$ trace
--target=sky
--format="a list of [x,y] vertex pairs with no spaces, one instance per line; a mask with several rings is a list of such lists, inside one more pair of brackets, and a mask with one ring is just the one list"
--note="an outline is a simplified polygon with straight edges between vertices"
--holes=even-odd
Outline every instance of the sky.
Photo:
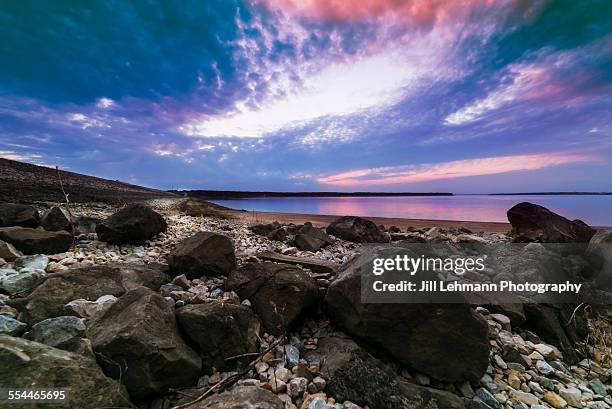
[[608,0],[300,0],[64,1],[0,1],[0,156],[157,188],[290,191],[385,191],[478,193],[554,191],[612,191],[612,3]]

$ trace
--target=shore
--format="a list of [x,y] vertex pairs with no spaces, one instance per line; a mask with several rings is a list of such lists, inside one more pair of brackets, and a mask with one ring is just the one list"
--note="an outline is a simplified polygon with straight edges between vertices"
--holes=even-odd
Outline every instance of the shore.
[[[475,232],[496,233],[504,233],[509,232],[512,226],[508,223],[469,221],[437,220],[395,218],[381,217],[363,217],[379,225],[384,225],[385,227],[396,226],[403,230],[409,227],[420,228],[428,228],[433,227],[446,228],[466,228]],[[225,211],[226,214],[246,223],[270,223],[275,221],[286,224],[290,223],[299,224],[309,221],[316,227],[325,227],[340,216],[334,215],[324,215],[291,213],[269,212],[250,212],[231,209]]]

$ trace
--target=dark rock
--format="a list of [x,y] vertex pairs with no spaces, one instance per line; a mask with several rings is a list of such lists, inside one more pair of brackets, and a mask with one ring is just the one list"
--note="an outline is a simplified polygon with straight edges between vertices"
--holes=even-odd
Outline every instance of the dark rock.
[[417,370],[440,380],[449,381],[478,381],[484,373],[489,362],[488,324],[471,307],[462,297],[456,301],[464,303],[445,304],[361,303],[361,279],[362,269],[368,268],[374,258],[391,257],[396,251],[385,246],[363,250],[360,256],[348,262],[339,273],[328,289],[324,302],[324,308],[333,322],[350,334],[385,350],[402,363]]
[[38,211],[35,207],[27,205],[7,203],[0,203],[0,227],[10,227],[17,226],[34,228],[39,226],[39,221],[40,219]]
[[588,242],[596,232],[583,222],[579,220],[571,221],[541,206],[526,202],[522,202],[511,208],[507,213],[508,220],[512,225],[512,230],[511,234],[515,236],[515,241],[534,241],[554,243]]
[[201,361],[197,353],[187,346],[179,334],[173,309],[163,297],[147,288],[141,287],[125,293],[103,313],[93,319],[87,329],[87,335],[91,341],[99,363],[107,375],[115,379],[120,379],[134,398],[141,399],[167,392],[169,388],[190,386],[196,382],[201,369]]
[[71,218],[68,212],[62,207],[54,206],[45,212],[42,216],[41,220],[41,224],[45,230],[52,231],[61,231],[63,230],[70,231],[71,227]]
[[[321,374],[327,381],[326,392],[335,398],[340,402],[348,400],[363,407],[367,405],[371,409],[404,409],[408,408],[421,409],[465,409],[461,398],[449,392],[425,387],[409,383],[390,371],[380,362],[347,337],[339,334],[320,338],[317,350],[306,354],[308,360],[322,362]],[[410,348],[410,343],[405,345]]]
[[263,409],[285,409],[285,404],[274,393],[256,386],[236,386],[230,390],[207,398],[190,407],[194,409],[240,409],[244,408]]
[[504,345],[503,348],[502,357],[505,362],[510,362],[517,363],[521,365],[526,368],[529,368],[530,366],[522,355],[515,346],[511,345]]
[[292,241],[292,245],[296,247],[300,250],[305,251],[315,252],[321,249],[326,243],[318,238],[304,234],[297,234]]
[[226,236],[210,232],[201,232],[180,242],[168,257],[168,262],[171,272],[175,275],[185,274],[187,278],[191,279],[198,278],[204,275],[228,275],[236,266],[236,260],[233,242]]
[[73,241],[72,235],[65,231],[54,232],[37,229],[18,227],[6,227],[0,229],[0,240],[10,243],[16,248],[26,254],[53,254],[65,252],[70,249]]
[[97,225],[103,221],[101,219],[94,217],[84,216],[80,216],[75,219],[74,224],[75,231],[75,235],[87,234],[96,233]]
[[307,312],[316,306],[318,298],[318,285],[305,271],[287,264],[279,264],[268,262],[262,263],[248,263],[231,273],[225,283],[225,290],[234,291],[243,299],[249,299],[255,311],[262,320],[267,331],[274,335],[279,335],[289,328]]
[[548,304],[526,303],[524,307],[526,318],[525,328],[530,330],[537,334],[540,338],[546,342],[556,346],[563,352],[564,358],[568,363],[573,364],[579,362],[580,358],[576,351],[575,342],[586,339],[587,331],[585,314],[583,308],[576,308],[571,304],[564,304],[554,305]]
[[400,233],[401,231],[401,229],[399,227],[395,226],[391,226],[388,228],[388,232],[391,233]]
[[11,244],[4,241],[0,240],[0,258],[1,258],[8,262],[11,262],[24,255]]
[[311,258],[291,256],[268,251],[256,255],[258,258],[262,260],[288,264],[299,265],[310,270],[314,273],[329,274],[335,275],[339,266],[335,263],[315,258]]
[[199,346],[203,366],[209,374],[214,366],[217,370],[233,367],[238,363],[249,363],[254,357],[247,357],[243,360],[235,359],[229,361],[225,359],[239,355],[259,352],[259,336],[261,324],[260,320],[248,307],[227,303],[207,303],[205,304],[192,304],[179,308],[176,313],[179,324],[190,339]]
[[100,240],[113,244],[141,244],[158,234],[167,230],[167,226],[166,222],[162,216],[145,205],[139,204],[133,204],[122,209],[112,215],[97,226],[96,231]]
[[390,241],[389,236],[382,232],[373,222],[359,217],[351,216],[344,216],[333,221],[326,229],[327,233],[348,241],[359,243],[385,243]]
[[[106,408],[132,407],[125,389],[116,381],[106,377],[93,359],[28,340],[0,335],[0,388],[20,389],[33,388],[37,389],[46,388],[63,388],[68,391],[67,408]],[[28,408],[40,407],[40,404],[31,403]]]
[[278,241],[282,242],[288,239],[289,235],[288,231],[283,227],[281,227],[274,230],[267,235],[267,237],[271,240]]
[[600,230],[593,236],[589,243],[587,250],[587,255],[592,264],[595,268],[597,272],[595,279],[595,281],[599,288],[612,291],[612,228]]
[[57,317],[66,315],[65,305],[71,301],[78,299],[85,299],[94,301],[104,295],[120,296],[129,290],[140,286],[144,286],[156,290],[165,282],[170,281],[163,266],[150,264],[146,266],[112,263],[108,264],[67,270],[50,275],[25,298],[11,300],[10,303],[20,311],[20,319],[27,323],[32,324],[48,318]]
[[264,236],[268,236],[272,231],[277,230],[277,229],[283,227],[277,222],[272,222],[274,223],[266,224],[257,224],[249,227],[249,230],[258,235]]

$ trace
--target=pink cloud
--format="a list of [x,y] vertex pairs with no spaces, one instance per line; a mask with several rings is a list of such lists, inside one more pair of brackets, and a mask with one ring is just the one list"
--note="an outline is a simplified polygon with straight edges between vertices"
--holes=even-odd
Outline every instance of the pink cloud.
[[354,21],[366,19],[383,17],[392,15],[411,22],[419,26],[431,25],[437,21],[451,19],[459,11],[472,7],[487,7],[502,2],[498,0],[359,0],[262,0],[271,9],[278,9],[291,14],[309,18],[330,21]]
[[594,155],[575,153],[549,153],[545,154],[536,154],[492,157],[462,160],[438,163],[364,169],[354,170],[319,178],[315,181],[322,184],[345,187],[383,186],[401,184],[407,184],[446,179],[506,173],[511,172],[536,170],[549,167],[572,163],[593,161],[598,159]]

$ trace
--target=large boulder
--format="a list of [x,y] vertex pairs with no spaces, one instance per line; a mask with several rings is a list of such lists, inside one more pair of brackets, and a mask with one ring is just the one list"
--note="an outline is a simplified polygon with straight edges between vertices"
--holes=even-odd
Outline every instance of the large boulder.
[[39,221],[40,219],[38,211],[35,207],[29,205],[6,203],[0,203],[0,227],[8,227],[17,226],[34,228],[39,226]]
[[[307,353],[307,360],[321,362],[321,374],[327,381],[326,392],[340,402],[347,400],[363,407],[367,405],[371,409],[465,409],[462,399],[449,392],[425,387],[409,383],[389,370],[388,367],[361,348],[352,340],[341,334],[332,334],[319,339],[318,350]],[[406,348],[411,346],[407,343]]]
[[[228,358],[246,354],[259,352],[259,337],[261,322],[251,309],[245,306],[227,303],[212,302],[204,304],[190,304],[178,309],[176,315],[179,323],[188,337],[199,346],[203,366],[207,372],[211,372],[213,367],[218,371],[242,362],[238,359],[226,360]],[[253,357],[247,358],[246,363],[250,362]]]
[[24,333],[28,325],[15,319],[12,315],[0,313],[0,334],[15,336],[19,336]]
[[275,335],[282,334],[301,318],[305,313],[311,310],[316,306],[318,299],[318,286],[315,280],[309,276],[307,272],[291,265],[268,262],[261,263],[247,263],[231,273],[225,283],[225,290],[234,291],[243,299],[249,299],[255,311],[262,320],[266,331]]
[[580,220],[571,221],[557,214],[542,206],[527,202],[523,202],[514,206],[507,211],[507,217],[512,226],[512,230],[511,234],[515,236],[515,241],[535,241],[551,243],[587,243],[596,232],[586,224]]
[[295,235],[291,243],[300,250],[305,251],[316,252],[326,245],[334,243],[329,235],[322,229],[312,226],[311,222],[306,222],[304,225],[295,227],[291,232]]
[[385,243],[390,241],[389,236],[379,229],[377,225],[369,220],[354,216],[343,216],[333,221],[326,229],[327,233],[345,240],[357,243]]
[[167,230],[167,224],[164,218],[159,214],[147,206],[140,204],[134,204],[126,207],[113,214],[104,221],[96,226],[96,231],[100,240],[113,244],[142,244],[156,235]]
[[57,317],[66,315],[65,305],[76,299],[95,300],[104,295],[111,295],[119,297],[129,290],[140,286],[144,286],[156,290],[164,283],[170,279],[165,272],[165,267],[161,265],[136,265],[113,263],[102,265],[72,269],[56,273],[50,275],[25,298],[9,300],[11,304],[19,310],[21,320],[33,324],[48,318]]
[[236,260],[233,242],[226,236],[210,232],[200,232],[180,242],[170,254],[168,257],[168,264],[173,275],[185,274],[190,279],[198,278],[204,275],[228,275],[236,266]]
[[598,286],[602,289],[610,291],[612,288],[612,228],[599,230],[591,239],[587,249],[587,254],[589,258],[598,271],[597,277],[595,279]]
[[260,409],[284,409],[285,405],[283,401],[272,392],[256,386],[237,386],[228,391],[208,397],[202,401],[189,406],[194,409],[241,409],[245,408]]
[[65,252],[70,249],[73,242],[72,235],[65,231],[56,232],[30,228],[18,227],[5,227],[0,229],[0,240],[10,243],[17,249],[26,254],[53,254]]
[[[67,390],[67,399],[59,406],[74,409],[112,407],[132,407],[125,389],[116,381],[106,377],[93,359],[28,340],[7,336],[0,334],[0,388],[20,389],[33,388],[38,389],[55,388]],[[41,407],[36,403],[26,406],[19,406],[30,408]]]
[[378,247],[363,250],[360,256],[346,264],[328,289],[324,302],[324,308],[333,322],[350,334],[385,350],[403,364],[440,380],[449,381],[476,381],[484,374],[489,362],[488,325],[459,294],[456,299],[457,303],[442,304],[426,303],[361,303],[361,275],[370,273],[365,270],[370,266],[373,259],[391,257],[395,249]]
[[63,207],[57,206],[53,206],[48,210],[44,212],[41,218],[41,224],[45,230],[54,231],[59,231],[63,230],[70,231],[71,227],[71,218],[68,212]]
[[87,329],[87,333],[100,363],[106,374],[116,379],[120,379],[134,398],[142,399],[167,392],[169,388],[190,386],[196,382],[201,369],[201,360],[197,353],[187,346],[179,334],[173,307],[162,296],[151,290],[144,287],[139,287],[124,294],[103,313],[92,320]]

